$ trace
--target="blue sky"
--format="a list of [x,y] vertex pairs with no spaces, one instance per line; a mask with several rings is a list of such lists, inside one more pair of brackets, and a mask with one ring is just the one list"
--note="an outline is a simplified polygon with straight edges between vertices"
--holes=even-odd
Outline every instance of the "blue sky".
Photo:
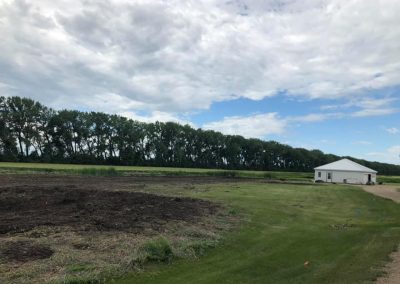
[[0,95],[30,97],[56,109],[64,108],[114,113],[147,122],[158,121],[173,121],[225,133],[278,141],[297,147],[321,149],[325,152],[399,164],[400,160],[400,12],[400,2],[396,0],[369,1],[361,0],[234,0],[227,1],[209,0],[44,0],[38,1],[0,0],[0,33],[2,37],[0,48]]
[[[265,136],[247,135],[249,137],[257,137],[275,140],[296,147],[301,147],[309,149],[319,149],[325,152],[340,155],[349,155],[370,160],[377,160],[398,163],[396,155],[400,154],[396,145],[400,140],[399,129],[400,115],[398,111],[394,111],[387,114],[355,116],[362,108],[355,106],[346,107],[339,112],[335,106],[345,105],[347,100],[340,99],[335,101],[327,100],[296,100],[286,96],[279,96],[256,101],[245,99],[238,99],[227,102],[214,103],[209,110],[192,115],[187,118],[196,125],[205,125],[214,121],[219,121],[231,116],[250,117],[266,113],[276,112],[282,120],[289,119],[288,123],[284,125],[284,129],[279,133],[273,133]],[[368,97],[376,102],[382,97],[389,101],[387,106],[391,109],[400,109],[400,102],[394,94],[400,94],[400,88],[396,87],[389,90],[384,90],[369,92]],[[311,115],[314,114],[322,117],[306,121],[300,119]],[[223,124],[219,130],[224,131]],[[332,118],[329,114],[335,114]],[[296,121],[297,117],[301,121]]]

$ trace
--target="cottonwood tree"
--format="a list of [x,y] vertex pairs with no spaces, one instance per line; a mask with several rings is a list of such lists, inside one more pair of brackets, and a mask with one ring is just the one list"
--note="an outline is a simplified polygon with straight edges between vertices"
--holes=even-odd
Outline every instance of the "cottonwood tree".
[[[273,141],[265,141],[258,139],[249,139],[236,135],[226,135],[210,130],[195,129],[188,125],[182,125],[171,122],[143,123],[116,115],[111,115],[99,112],[85,112],[66,110],[56,111],[30,99],[17,97],[0,97],[0,159],[7,161],[37,161],[83,163],[91,164],[95,163],[133,165],[141,165],[235,169],[294,171],[312,171],[314,167],[337,160],[338,156],[326,154],[318,150],[308,150],[301,148],[295,148]],[[400,174],[400,166],[375,162],[371,162],[347,157],[359,163],[377,170],[383,174]]]

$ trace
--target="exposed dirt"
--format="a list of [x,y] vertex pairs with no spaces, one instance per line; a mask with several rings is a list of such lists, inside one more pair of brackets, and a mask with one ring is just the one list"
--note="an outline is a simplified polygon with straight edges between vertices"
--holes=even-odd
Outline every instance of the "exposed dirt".
[[[378,284],[396,284],[400,283],[400,246],[397,251],[392,253],[390,256],[393,261],[387,264],[384,270],[386,274],[382,277],[378,278],[376,282]],[[400,204],[400,190],[399,192],[400,185],[397,186],[393,185],[376,185],[374,186],[363,186],[363,189],[368,192],[376,195],[382,197],[390,199]]]
[[400,193],[399,188],[400,190],[400,185],[375,185],[373,186],[363,186],[363,189],[366,191],[384,198],[392,199],[394,201],[398,203],[400,203]]
[[[0,176],[0,230],[0,234],[24,232],[39,226],[69,226],[76,230],[85,231],[91,230],[104,231],[114,230],[139,232],[148,227],[157,231],[162,231],[164,224],[169,221],[175,221],[196,222],[199,218],[216,212],[218,206],[207,201],[188,198],[179,198],[155,195],[141,192],[115,191],[120,187],[127,186],[124,182],[130,181],[129,186],[134,186],[135,182],[143,182],[143,178],[120,178],[64,177],[32,176]],[[147,179],[145,183],[162,181],[156,178]]]
[[377,279],[376,283],[379,284],[399,284],[400,282],[400,246],[397,251],[392,253],[390,256],[392,260],[387,266],[386,264],[385,271],[386,275]]
[[202,245],[217,244],[223,233],[236,223],[237,218],[228,214],[222,206],[212,202],[185,197],[186,193],[209,191],[215,183],[237,182],[236,180],[219,177],[151,177],[145,176],[123,177],[107,177],[43,174],[0,174],[0,282],[13,284],[54,283],[78,279],[104,279],[103,273],[110,273],[116,277],[125,274],[127,269],[136,269],[136,263],[143,263],[143,249],[148,243],[161,237],[167,240],[175,255],[185,258],[197,257],[193,248]]
[[8,262],[25,262],[35,260],[48,258],[52,256],[54,252],[50,247],[44,245],[38,244],[28,241],[10,241],[0,246],[0,259],[4,260]]

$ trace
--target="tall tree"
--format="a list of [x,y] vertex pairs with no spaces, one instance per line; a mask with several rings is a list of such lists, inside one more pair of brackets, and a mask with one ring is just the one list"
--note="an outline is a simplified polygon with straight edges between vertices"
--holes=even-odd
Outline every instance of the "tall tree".
[[[7,161],[34,161],[88,163],[99,163],[133,165],[141,165],[241,169],[293,171],[312,171],[316,166],[334,161],[341,158],[335,155],[325,154],[318,150],[308,150],[300,148],[295,148],[273,141],[265,141],[258,139],[249,139],[236,135],[223,135],[222,133],[209,130],[195,129],[189,126],[170,122],[145,123],[131,120],[124,117],[97,112],[85,112],[65,110],[57,111],[46,107],[30,99],[17,97],[0,97],[0,159]],[[400,166],[356,159],[349,157],[359,163],[375,169],[384,174],[400,174]]]
[[8,126],[9,130],[13,136],[17,139],[19,154],[24,157],[28,157],[32,152],[37,150],[33,148],[34,142],[38,139],[40,134],[38,128],[38,122],[40,119],[41,111],[43,107],[40,103],[27,98],[13,97],[8,97],[7,100],[8,112],[7,114],[9,123]]

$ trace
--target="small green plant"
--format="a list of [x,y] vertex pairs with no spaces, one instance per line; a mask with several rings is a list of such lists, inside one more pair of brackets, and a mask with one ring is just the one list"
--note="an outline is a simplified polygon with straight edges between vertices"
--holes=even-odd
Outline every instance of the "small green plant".
[[232,209],[228,211],[228,214],[232,216],[237,216],[238,214],[237,210],[233,209]]
[[168,241],[163,237],[159,237],[159,238],[153,240],[146,243],[143,247],[143,249],[145,253],[145,257],[144,257],[146,261],[155,262],[167,262],[171,260],[173,256],[173,253],[170,245]]

